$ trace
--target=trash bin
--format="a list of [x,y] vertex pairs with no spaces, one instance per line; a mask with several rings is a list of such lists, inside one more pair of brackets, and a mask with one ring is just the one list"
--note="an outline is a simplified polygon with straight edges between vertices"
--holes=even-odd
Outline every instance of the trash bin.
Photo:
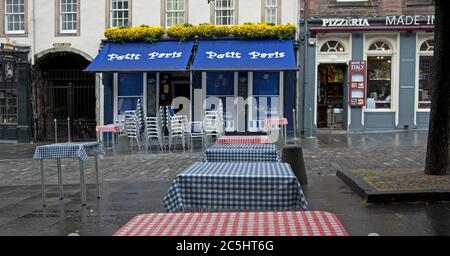
[[272,127],[268,130],[267,134],[269,138],[277,147],[281,152],[281,150],[285,143],[285,141],[282,135],[282,130],[279,128]]
[[283,147],[282,156],[282,161],[286,163],[289,163],[292,169],[300,184],[300,185],[304,185],[308,183],[307,178],[306,171],[303,154],[302,149],[302,147],[298,145],[287,145]]
[[128,136],[127,134],[120,134],[118,137],[117,153],[130,153],[131,151],[130,145],[129,141]]

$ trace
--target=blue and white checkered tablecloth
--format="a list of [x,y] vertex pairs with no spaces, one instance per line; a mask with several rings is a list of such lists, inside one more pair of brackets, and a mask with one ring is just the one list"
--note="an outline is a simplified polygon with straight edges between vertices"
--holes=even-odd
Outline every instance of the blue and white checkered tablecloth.
[[103,147],[100,143],[96,142],[85,142],[83,143],[60,143],[36,147],[35,152],[33,159],[37,160],[48,159],[74,158],[79,158],[85,161],[89,158],[87,157],[95,154],[94,153],[102,157],[105,153]]
[[280,162],[280,157],[276,145],[272,144],[219,144],[208,148],[204,154],[203,162]]
[[166,211],[171,212],[186,209],[219,210],[308,210],[308,204],[298,181],[291,169],[289,164],[285,163],[214,163],[200,162],[194,164],[184,171],[177,175],[163,200]]

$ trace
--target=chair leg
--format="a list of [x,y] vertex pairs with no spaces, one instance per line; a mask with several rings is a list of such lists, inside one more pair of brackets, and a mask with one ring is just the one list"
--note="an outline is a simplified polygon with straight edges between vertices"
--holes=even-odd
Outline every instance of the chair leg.
[[183,134],[181,139],[182,139],[183,152],[185,152],[185,138]]

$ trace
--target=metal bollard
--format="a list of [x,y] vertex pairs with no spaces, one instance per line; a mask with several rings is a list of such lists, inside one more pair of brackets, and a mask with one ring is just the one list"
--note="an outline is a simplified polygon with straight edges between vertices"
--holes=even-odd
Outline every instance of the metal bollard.
[[293,114],[293,118],[294,132],[294,136],[293,140],[297,141],[298,140],[300,139],[297,136],[297,125],[296,114],[296,110],[294,109],[292,109]]
[[71,138],[70,125],[70,117],[67,117],[68,132],[68,142],[71,142]]
[[57,120],[55,117],[54,121],[54,125],[55,135],[55,143],[59,142],[58,141],[57,136]]
[[310,136],[307,138],[315,138],[313,135],[313,122],[312,113],[312,109],[310,106],[309,110],[310,124]]

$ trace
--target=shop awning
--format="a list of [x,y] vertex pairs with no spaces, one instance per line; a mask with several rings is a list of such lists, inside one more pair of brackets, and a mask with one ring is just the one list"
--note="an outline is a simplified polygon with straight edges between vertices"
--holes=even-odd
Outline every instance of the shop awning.
[[130,71],[138,71],[142,72],[147,71],[185,71],[190,57],[193,46],[193,42],[191,41],[184,42],[174,41],[159,41],[161,42],[147,43],[105,43],[104,47],[97,56],[87,68],[85,71],[98,72],[109,72],[114,71],[121,72]]
[[200,41],[192,69],[200,71],[219,71],[223,70],[236,71],[248,71],[265,70],[269,71],[296,70],[297,68],[294,52],[294,46],[292,40],[206,40]]

